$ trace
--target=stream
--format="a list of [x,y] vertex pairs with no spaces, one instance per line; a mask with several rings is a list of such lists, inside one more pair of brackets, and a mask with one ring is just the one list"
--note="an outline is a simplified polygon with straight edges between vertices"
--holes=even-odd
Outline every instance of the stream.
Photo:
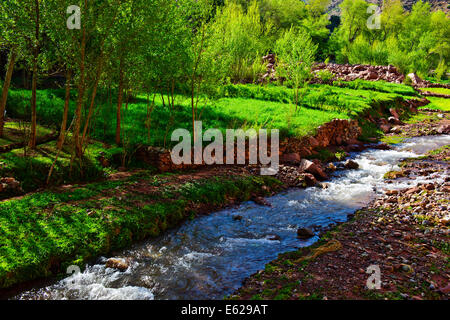
[[[360,165],[360,169],[336,171],[330,179],[328,188],[292,189],[266,199],[273,207],[264,207],[251,202],[246,202],[236,208],[227,209],[188,221],[178,228],[168,231],[161,237],[143,242],[121,252],[115,257],[129,259],[130,267],[124,272],[105,267],[106,258],[102,257],[94,264],[88,265],[84,272],[74,274],[52,285],[23,292],[13,299],[220,299],[238,289],[244,279],[259,270],[264,269],[265,264],[277,258],[277,254],[313,244],[318,239],[317,235],[307,240],[298,240],[296,231],[300,227],[324,227],[347,220],[347,215],[365,206],[384,189],[397,189],[411,187],[418,183],[432,180],[443,181],[441,176],[418,177],[414,180],[399,180],[387,185],[383,180],[383,175],[390,170],[398,170],[398,162],[402,159],[416,156],[450,143],[450,135],[413,138],[395,146],[393,150],[379,150],[369,149],[359,153],[352,153],[350,157]],[[242,216],[241,220],[232,219],[236,215]],[[270,240],[276,235],[281,240]]]

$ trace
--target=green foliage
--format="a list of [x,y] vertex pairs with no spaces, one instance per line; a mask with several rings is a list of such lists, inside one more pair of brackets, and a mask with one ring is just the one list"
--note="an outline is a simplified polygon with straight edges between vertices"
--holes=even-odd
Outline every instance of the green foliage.
[[208,66],[213,69],[215,76],[222,80],[229,77],[232,82],[248,81],[253,82],[264,69],[260,59],[267,49],[266,36],[268,30],[261,22],[259,7],[256,0],[252,1],[248,6],[246,11],[237,3],[230,0],[226,0],[224,7],[218,8],[214,22],[209,25],[209,31],[211,35],[208,39],[206,54],[211,64]]
[[370,15],[366,10],[368,3],[363,0],[346,0],[341,3],[342,19],[342,24],[332,36],[330,46],[335,52],[336,57],[339,62],[362,63],[383,65],[392,64],[399,68],[402,73],[415,72],[425,77],[431,69],[440,67],[439,71],[442,75],[441,69],[445,68],[442,61],[449,61],[450,49],[450,19],[441,11],[431,12],[429,3],[419,1],[415,3],[410,13],[405,13],[400,0],[385,1],[381,15],[381,29],[369,29],[366,25]]
[[441,60],[438,65],[435,71],[436,79],[439,81],[444,80],[447,78],[446,75],[447,71],[449,70],[445,60]]
[[314,45],[309,35],[301,30],[290,27],[276,43],[276,50],[278,62],[277,72],[279,76],[288,80],[295,90],[294,105],[298,106],[301,99],[299,96],[299,89],[305,85],[311,76],[311,69],[317,49],[317,45]]
[[331,81],[335,76],[333,73],[326,69],[322,69],[324,70],[320,70],[317,72],[315,72],[315,77],[321,81],[323,83],[329,84]]
[[[205,128],[255,128],[268,127],[281,129],[284,135],[302,135],[312,131],[315,127],[334,118],[355,118],[374,107],[380,105],[395,104],[397,99],[404,97],[410,98],[418,94],[410,87],[398,84],[358,80],[351,82],[335,82],[333,86],[327,85],[312,85],[299,90],[299,95],[303,96],[302,106],[303,110],[297,114],[292,114],[290,104],[294,103],[296,93],[295,89],[282,86],[238,85],[230,84],[216,87],[212,92],[214,100],[205,101],[205,106],[199,111]],[[145,125],[147,109],[146,97],[137,95],[123,112],[123,125],[130,138],[129,143],[130,148],[140,144],[147,144],[157,146],[170,146],[170,132],[176,128],[190,128],[191,114],[189,97],[176,94],[174,109],[165,108],[161,96],[155,97],[155,106],[152,116],[150,140]],[[63,90],[38,90],[38,103],[37,108],[40,122],[56,129],[62,117]],[[108,102],[98,105],[98,115],[92,122],[91,137],[101,141],[113,143],[115,135],[115,128],[109,124],[115,121],[115,105]],[[29,110],[27,102],[31,92],[23,90],[11,90],[9,99],[10,103],[9,114],[16,118],[27,118]],[[71,103],[69,113],[69,120],[73,117],[75,105]]]

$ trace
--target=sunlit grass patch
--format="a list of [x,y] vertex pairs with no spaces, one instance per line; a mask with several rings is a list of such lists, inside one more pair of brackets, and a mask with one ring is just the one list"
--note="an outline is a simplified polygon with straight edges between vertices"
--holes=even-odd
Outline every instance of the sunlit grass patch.
[[450,111],[450,99],[445,98],[431,97],[427,97],[428,101],[429,99],[431,103],[425,106],[421,107],[423,110],[423,108],[439,110],[446,111]]
[[433,92],[431,93],[445,94],[450,95],[450,89],[446,88],[420,88],[420,90],[424,91]]

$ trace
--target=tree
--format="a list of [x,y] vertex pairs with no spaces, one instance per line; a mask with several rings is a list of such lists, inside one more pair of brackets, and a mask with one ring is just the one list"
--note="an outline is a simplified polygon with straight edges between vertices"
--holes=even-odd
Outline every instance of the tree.
[[21,35],[23,30],[23,26],[20,22],[24,7],[16,0],[8,0],[0,2],[0,49],[9,49],[8,63],[7,64],[5,79],[2,90],[2,94],[0,98],[0,137],[3,137],[4,124],[5,120],[4,118],[8,94],[12,76],[19,53],[19,46],[22,39]]
[[330,38],[330,46],[334,49],[337,61],[341,63],[348,62],[348,55],[352,44],[356,39],[357,37],[365,32],[368,32],[366,24],[369,16],[367,13],[368,3],[363,0],[345,0],[340,4],[341,16],[341,24]]
[[243,7],[235,2],[228,0],[223,7],[217,10],[215,21],[209,25],[211,35],[208,40],[206,51],[207,58],[211,63],[212,71],[218,79],[223,80],[229,77],[233,82],[237,82],[245,80],[253,80],[254,75],[248,74],[252,72],[252,66],[255,61],[260,63],[262,55],[268,50],[268,46],[266,42],[268,30],[262,23],[260,17],[259,8],[256,0],[253,1],[248,5],[246,13]]
[[311,38],[308,34],[301,30],[292,27],[276,42],[276,52],[278,60],[278,65],[277,72],[280,76],[290,80],[295,91],[295,98],[294,102],[297,110],[299,103],[299,89],[307,84],[307,82],[311,74],[311,69],[317,49],[317,45],[312,42]]
[[273,25],[274,37],[281,35],[284,31],[292,27],[301,25],[303,19],[305,19],[308,15],[307,9],[305,4],[303,1],[295,0],[260,0],[260,6],[261,14],[264,24],[268,24]]
[[197,116],[197,111],[199,96],[202,91],[202,86],[208,78],[208,66],[205,59],[205,50],[209,35],[208,22],[212,19],[214,6],[212,0],[181,0],[179,6],[182,13],[182,17],[188,22],[189,35],[188,56],[188,70],[186,76],[189,82],[192,118],[193,139],[196,141],[196,137],[195,123]]
[[406,16],[401,0],[385,0],[381,15],[381,26],[383,33],[382,40],[386,40],[387,36],[397,36],[401,32]]

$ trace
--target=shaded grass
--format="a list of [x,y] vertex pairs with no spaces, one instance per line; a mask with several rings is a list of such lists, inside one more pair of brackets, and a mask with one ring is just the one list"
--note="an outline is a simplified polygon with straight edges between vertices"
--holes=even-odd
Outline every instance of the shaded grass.
[[[45,184],[50,168],[54,162],[57,151],[56,141],[53,141],[37,146],[35,150],[27,149],[25,154],[24,148],[16,149],[0,155],[0,176],[12,177],[21,182],[22,189],[26,192],[32,191],[40,187]],[[104,177],[104,171],[97,159],[100,152],[105,150],[104,146],[100,143],[94,142],[88,145],[83,161],[82,166],[78,161],[74,161],[72,167],[72,171],[70,171],[70,162],[72,155],[71,147],[65,146],[59,156],[52,175],[51,184],[62,184],[71,182],[90,181]],[[11,195],[2,193],[0,199]]]
[[[0,146],[7,145],[12,143],[23,142],[24,134],[28,128],[28,124],[15,121],[9,121],[5,123],[3,136],[0,140]],[[37,139],[53,132],[50,129],[40,125],[37,125],[36,132],[37,130]]]

